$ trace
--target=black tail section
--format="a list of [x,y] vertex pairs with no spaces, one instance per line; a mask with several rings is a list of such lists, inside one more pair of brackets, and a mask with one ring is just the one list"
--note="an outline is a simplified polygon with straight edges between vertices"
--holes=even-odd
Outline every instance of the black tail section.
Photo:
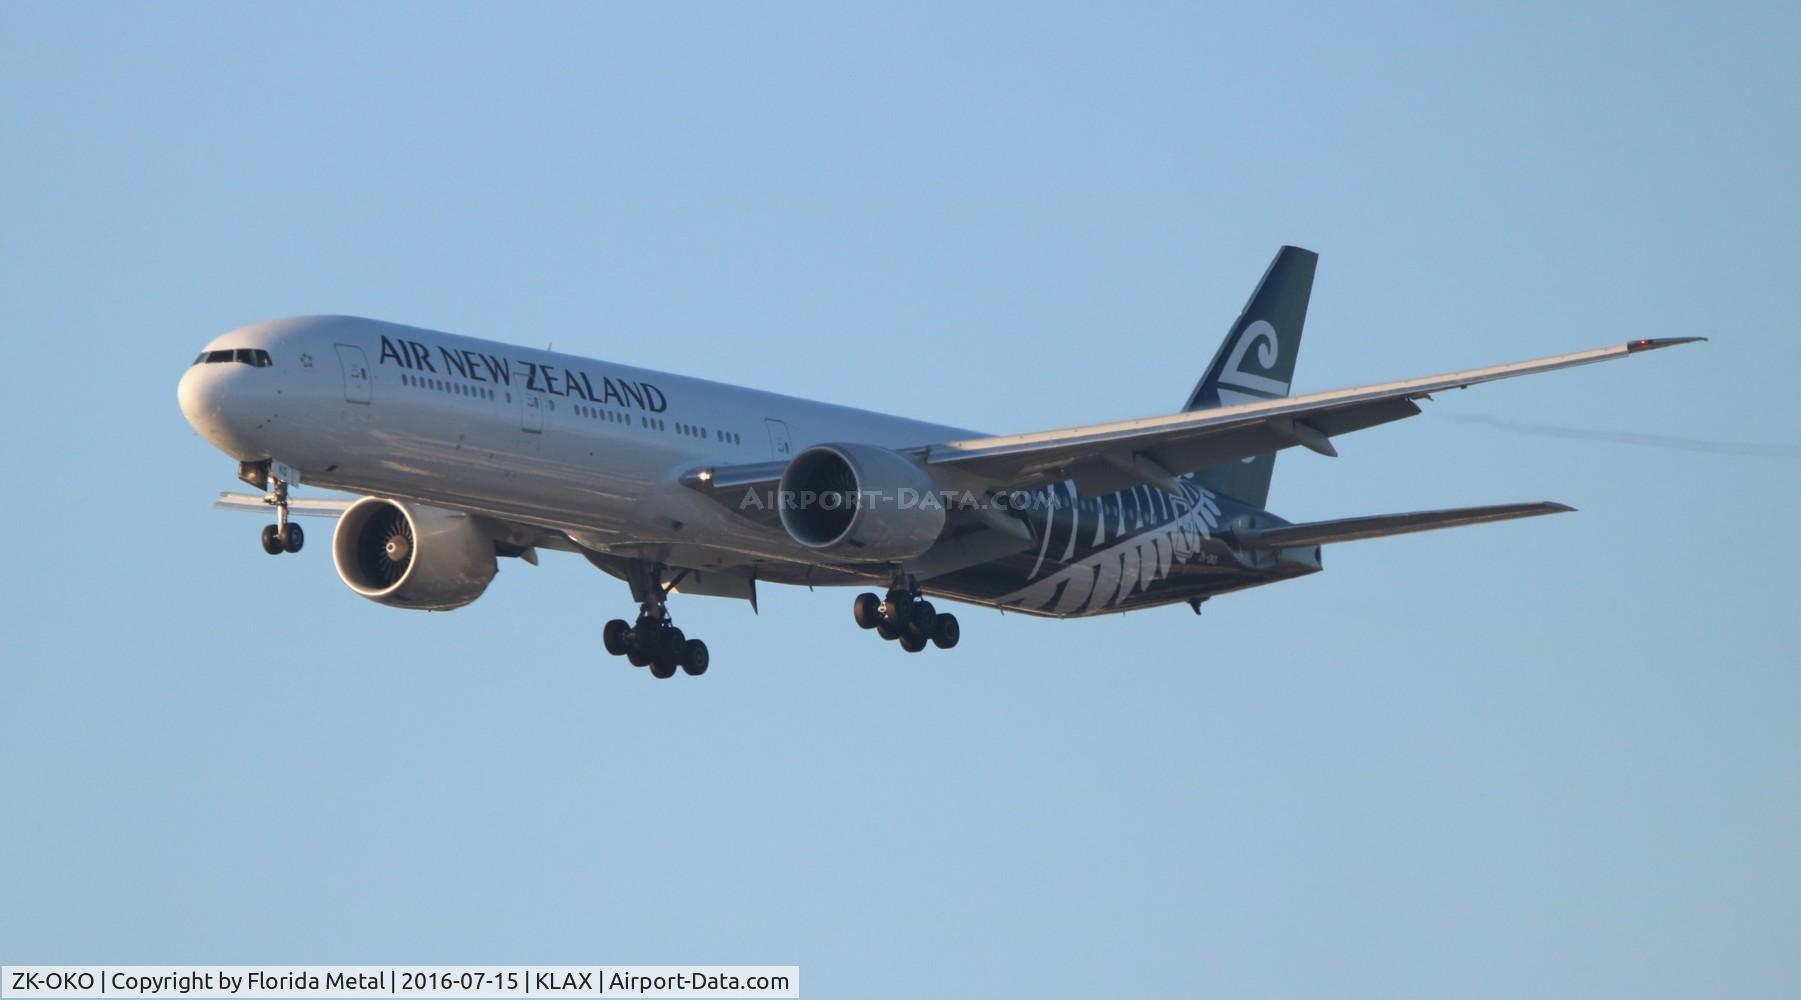
[[[1317,253],[1286,245],[1280,249],[1184,407],[1186,412],[1285,397],[1289,395],[1317,261]],[[1201,486],[1258,507],[1266,506],[1275,455],[1270,453],[1197,471],[1193,478]]]

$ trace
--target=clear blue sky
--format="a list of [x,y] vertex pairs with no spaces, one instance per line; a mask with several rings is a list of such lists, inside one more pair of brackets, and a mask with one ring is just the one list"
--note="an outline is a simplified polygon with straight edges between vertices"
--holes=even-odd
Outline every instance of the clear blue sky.
[[[0,659],[0,960],[8,962],[479,962],[800,963],[807,997],[1203,995],[1242,997],[1749,997],[1787,994],[1801,977],[1801,681],[1793,516],[1801,482],[1796,299],[1801,21],[1791,4],[1285,7],[834,6],[142,6],[0,5],[0,399],[6,433]],[[1444,396],[1422,418],[1343,439],[1340,459],[1284,454],[1271,505],[1294,520],[1518,499],[1568,501],[1581,514],[1330,549],[1320,576],[1185,608],[1061,624],[964,608],[960,649],[910,657],[853,626],[849,592],[769,589],[761,606],[678,599],[678,620],[713,646],[713,672],[660,684],[601,652],[600,624],[631,609],[624,587],[568,556],[507,566],[483,600],[451,615],[390,611],[338,583],[321,539],[298,558],[263,556],[254,519],[208,508],[234,470],[183,423],[174,385],[198,346],[228,327],[293,313],[348,312],[671,369],[1002,432],[1157,413],[1180,403],[1277,244],[1323,254],[1296,390],[1323,389],[1657,336],[1710,335],[1711,344]],[[1752,456],[1513,433],[1469,417],[1769,446]]]

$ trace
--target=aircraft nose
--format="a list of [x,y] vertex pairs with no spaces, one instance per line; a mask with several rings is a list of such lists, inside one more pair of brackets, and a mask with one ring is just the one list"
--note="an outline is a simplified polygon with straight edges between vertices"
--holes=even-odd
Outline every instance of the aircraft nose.
[[185,371],[178,385],[178,403],[186,419],[197,431],[202,430],[202,425],[214,418],[220,409],[218,379],[205,370],[208,366],[196,363]]
[[202,364],[194,364],[185,371],[178,385],[178,403],[185,418],[202,437],[219,449],[242,460],[254,458],[248,453],[248,442],[243,440],[242,429],[235,426],[233,401],[241,387],[241,366],[233,364]]

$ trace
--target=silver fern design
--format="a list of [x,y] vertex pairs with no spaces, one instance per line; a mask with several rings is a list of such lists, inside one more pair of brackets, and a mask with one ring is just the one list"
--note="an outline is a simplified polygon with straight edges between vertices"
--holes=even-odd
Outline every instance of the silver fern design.
[[[1167,519],[1081,557],[1077,561],[1000,599],[1000,604],[1065,616],[1099,613],[1168,576],[1172,567],[1194,560],[1220,523],[1220,508],[1214,494],[1185,478],[1178,480],[1179,494],[1160,493],[1170,514]],[[1072,514],[1071,541],[1082,528],[1082,504],[1070,506]],[[1108,517],[1104,508],[1097,509],[1096,542],[1104,540]]]

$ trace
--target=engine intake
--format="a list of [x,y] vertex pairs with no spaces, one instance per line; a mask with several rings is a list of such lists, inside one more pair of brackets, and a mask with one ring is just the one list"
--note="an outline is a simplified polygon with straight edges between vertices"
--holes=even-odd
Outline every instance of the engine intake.
[[479,597],[497,572],[495,541],[465,513],[367,496],[350,505],[339,518],[332,545],[334,564],[341,579],[356,593],[386,606],[445,611],[463,606]]
[[780,481],[780,517],[786,531],[800,544],[845,561],[900,561],[920,556],[933,545],[943,530],[946,514],[937,486],[931,475],[904,456],[883,447],[854,444],[831,444],[812,447],[793,458]]

